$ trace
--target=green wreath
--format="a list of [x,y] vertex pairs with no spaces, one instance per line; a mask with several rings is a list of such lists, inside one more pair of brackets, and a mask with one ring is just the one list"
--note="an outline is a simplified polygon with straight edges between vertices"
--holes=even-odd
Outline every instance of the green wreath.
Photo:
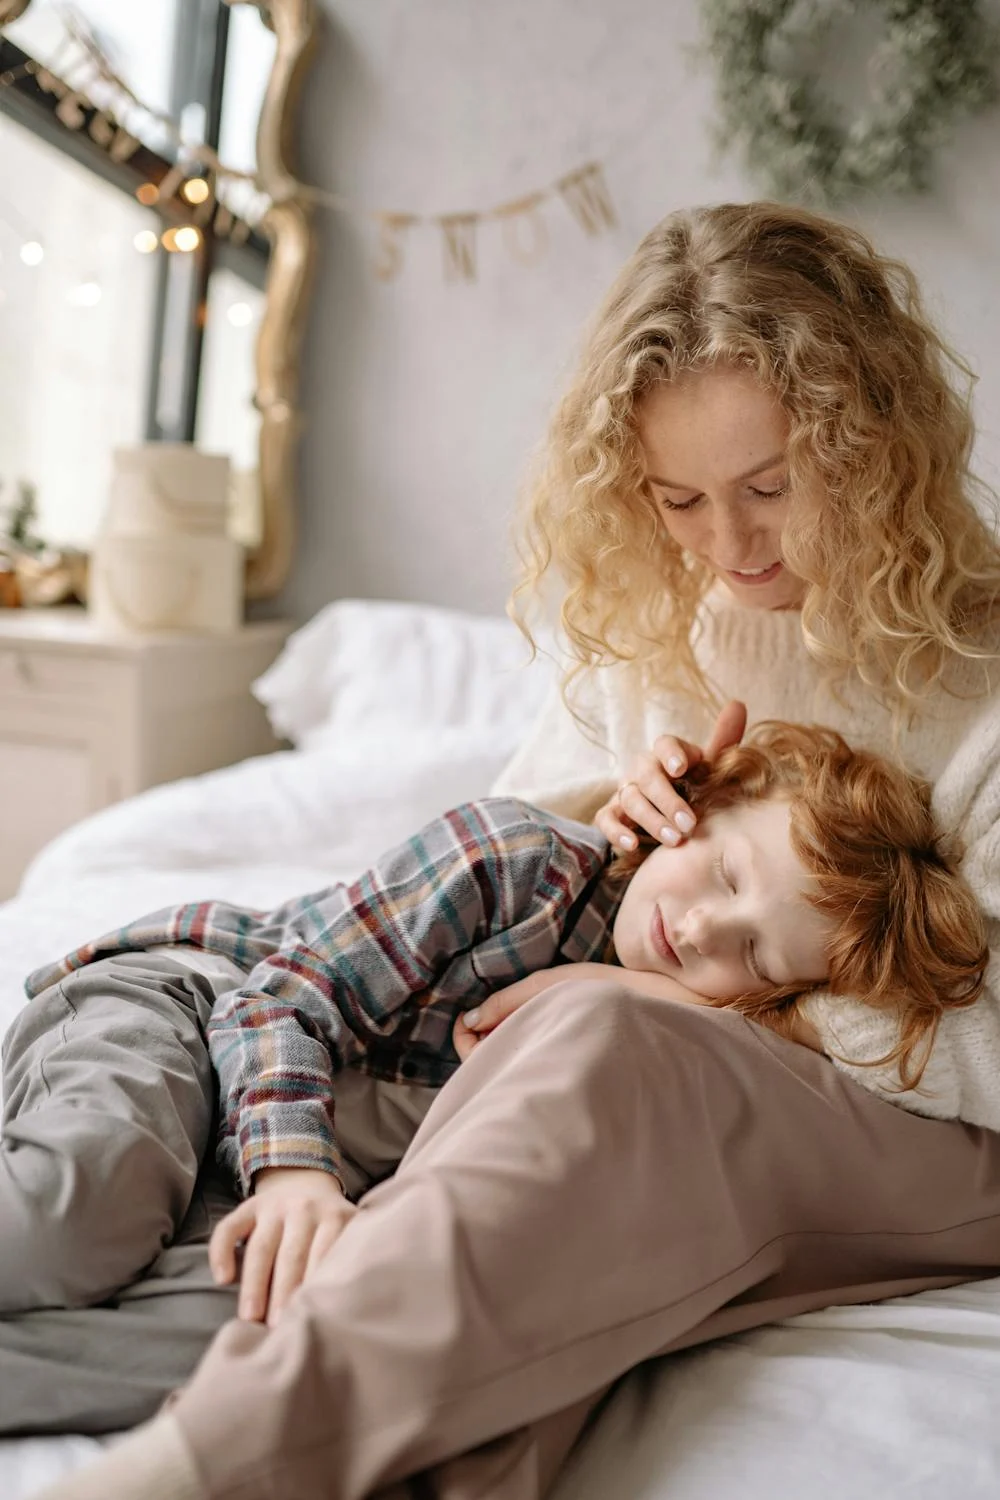
[[719,137],[723,146],[742,143],[749,169],[759,174],[778,197],[831,205],[875,188],[904,193],[928,189],[933,152],[947,137],[954,115],[981,109],[996,100],[997,35],[975,0],[878,0],[886,21],[885,35],[871,63],[876,82],[870,109],[848,126],[839,121],[814,79],[792,77],[775,67],[772,55],[809,21],[822,26],[834,15],[859,11],[864,0],[752,0],[702,0],[708,48],[718,67]]

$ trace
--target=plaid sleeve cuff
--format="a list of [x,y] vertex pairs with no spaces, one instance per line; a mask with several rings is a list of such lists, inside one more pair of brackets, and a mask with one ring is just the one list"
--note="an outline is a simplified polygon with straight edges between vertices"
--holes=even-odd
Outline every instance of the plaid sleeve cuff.
[[342,1158],[331,1131],[329,1118],[325,1109],[298,1105],[277,1109],[272,1105],[246,1111],[241,1116],[238,1142],[234,1143],[236,1160],[233,1164],[244,1193],[251,1193],[254,1175],[265,1168],[284,1167],[312,1168],[326,1171],[343,1183]]

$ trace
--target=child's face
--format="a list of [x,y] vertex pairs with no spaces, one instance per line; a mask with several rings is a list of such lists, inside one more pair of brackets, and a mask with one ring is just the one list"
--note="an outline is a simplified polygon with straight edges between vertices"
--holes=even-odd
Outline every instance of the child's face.
[[619,961],[627,968],[666,974],[707,999],[727,1000],[791,983],[811,983],[828,977],[825,950],[833,925],[804,899],[811,880],[790,845],[790,805],[783,799],[742,803],[702,818],[692,836],[677,848],[660,847],[647,858],[630,881],[614,925],[613,938]]

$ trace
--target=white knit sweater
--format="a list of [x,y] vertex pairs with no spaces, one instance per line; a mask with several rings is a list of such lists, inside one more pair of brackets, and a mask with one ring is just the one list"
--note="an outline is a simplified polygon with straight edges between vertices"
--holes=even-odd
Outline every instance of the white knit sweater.
[[[746,701],[751,723],[765,718],[821,723],[839,730],[851,744],[896,758],[934,783],[934,809],[942,829],[959,829],[966,849],[963,868],[988,920],[991,958],[987,991],[974,1006],[945,1015],[919,1089],[901,1092],[896,1067],[859,1067],[851,1064],[884,1056],[897,1041],[895,1022],[858,1001],[821,993],[809,998],[805,1009],[833,1060],[861,1084],[894,1103],[923,1114],[1000,1128],[1000,663],[973,663],[965,671],[961,698],[942,693],[932,697],[893,743],[892,717],[858,681],[833,694],[820,683],[820,672],[805,650],[798,612],[751,610],[737,606],[718,588],[703,609],[704,629],[696,646],[700,664],[723,698]],[[641,752],[663,731],[702,744],[710,727],[711,715],[680,693],[644,695],[637,689],[635,671],[626,665],[595,671],[577,702],[594,724],[600,745],[588,741],[554,692],[532,732],[494,786],[493,793],[515,795],[554,812],[588,821]]]

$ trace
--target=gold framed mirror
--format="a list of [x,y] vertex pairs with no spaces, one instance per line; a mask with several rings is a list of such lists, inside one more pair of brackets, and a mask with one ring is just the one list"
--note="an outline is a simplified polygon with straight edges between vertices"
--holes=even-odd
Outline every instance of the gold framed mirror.
[[[255,12],[274,39],[269,45],[257,119],[255,160],[244,162],[243,186],[256,200],[251,224],[238,225],[257,247],[258,287],[253,327],[245,329],[253,340],[253,373],[249,368],[251,342],[244,340],[247,370],[241,380],[247,414],[251,389],[257,415],[255,432],[242,418],[243,437],[250,440],[255,521],[247,552],[246,597],[257,600],[274,597],[283,587],[291,570],[296,540],[296,455],[302,422],[299,404],[299,363],[315,256],[315,235],[310,200],[294,173],[290,150],[297,97],[313,49],[317,26],[316,0],[215,0],[214,8],[224,36],[232,32],[226,25],[226,13]],[[110,140],[121,136],[130,168],[148,156],[149,139],[135,140],[143,133],[130,122],[129,97],[155,121],[167,118],[139,100],[122,81],[124,108],[78,83],[61,80],[59,63],[21,39],[21,72],[33,74],[26,82],[39,85],[50,97],[57,123],[47,133],[83,162],[84,154],[66,134],[74,132],[92,153],[98,139],[112,160],[116,159]],[[0,0],[0,34],[12,26],[20,39],[31,25],[39,28],[49,0]],[[206,171],[214,192],[205,212],[195,219],[207,239],[217,225],[208,212],[216,206],[230,226],[241,211],[226,198],[226,174]],[[164,200],[179,200],[189,185],[171,159],[172,147],[152,146],[160,151],[158,178],[170,167],[171,186],[161,183]],[[189,320],[204,328],[212,307],[207,275],[188,307]],[[212,0],[171,0],[179,17],[184,6],[212,19]],[[177,434],[177,440],[203,442],[192,421],[191,430]],[[152,198],[136,193],[140,203],[156,202],[157,188],[151,183]],[[158,351],[162,365],[173,356],[164,343]],[[147,423],[147,438],[162,435],[153,423]],[[135,236],[137,249],[143,233],[151,244],[149,227]],[[186,135],[191,127],[186,119],[176,122]],[[103,163],[84,162],[100,175]],[[253,139],[251,104],[246,126]],[[197,358],[203,361],[205,350],[199,341]],[[199,162],[197,146],[187,159]],[[90,13],[100,15],[100,6],[91,4]],[[250,307],[240,307],[249,322]]]
[[266,307],[256,351],[256,404],[261,416],[260,446],[261,542],[247,562],[247,598],[269,598],[280,591],[291,569],[296,536],[295,459],[301,421],[298,399],[300,353],[315,255],[315,237],[309,204],[288,162],[288,147],[296,99],[316,35],[315,0],[225,0],[228,5],[254,4],[277,39],[276,52],[257,127],[257,182],[271,203],[260,224],[272,244],[266,291]]

